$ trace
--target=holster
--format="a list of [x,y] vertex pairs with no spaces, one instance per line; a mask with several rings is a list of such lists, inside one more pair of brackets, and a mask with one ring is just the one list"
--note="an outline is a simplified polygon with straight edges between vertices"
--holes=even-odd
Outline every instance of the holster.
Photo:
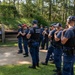
[[62,46],[54,46],[57,48],[62,48]]
[[35,41],[31,40],[28,40],[28,46],[31,47],[33,42]]
[[56,48],[62,48],[62,46],[60,45],[52,45]]
[[66,49],[62,51],[68,55],[75,55],[75,49],[68,49],[70,50]]

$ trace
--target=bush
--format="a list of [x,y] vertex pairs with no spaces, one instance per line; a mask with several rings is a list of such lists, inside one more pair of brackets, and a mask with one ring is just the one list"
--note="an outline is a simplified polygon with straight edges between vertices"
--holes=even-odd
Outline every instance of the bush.
[[44,17],[40,15],[38,16],[39,15],[34,15],[34,19],[38,20],[38,23],[39,27],[41,23],[43,26],[48,26],[48,22],[44,19]]
[[0,5],[0,17],[9,18],[14,18],[14,17],[19,15],[16,9],[17,8],[12,5],[8,6],[10,5]]

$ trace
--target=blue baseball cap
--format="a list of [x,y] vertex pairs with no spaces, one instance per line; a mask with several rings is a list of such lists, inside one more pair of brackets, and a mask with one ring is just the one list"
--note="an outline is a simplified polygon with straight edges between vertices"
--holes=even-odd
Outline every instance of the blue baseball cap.
[[19,23],[18,26],[22,27],[21,23],[20,25]]
[[48,28],[48,26],[45,26],[45,28]]
[[58,23],[52,23],[51,26],[54,26]]
[[38,24],[38,21],[37,20],[33,20],[32,23],[33,24]]
[[57,27],[62,27],[62,24],[58,23],[54,26]]
[[75,16],[69,16],[67,19],[68,22],[73,21],[75,21]]

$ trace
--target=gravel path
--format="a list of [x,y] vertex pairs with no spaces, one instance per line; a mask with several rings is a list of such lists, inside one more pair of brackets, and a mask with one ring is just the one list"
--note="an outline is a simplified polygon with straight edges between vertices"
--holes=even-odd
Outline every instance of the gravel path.
[[[4,65],[13,64],[31,64],[31,57],[29,53],[29,57],[25,57],[24,59],[23,54],[17,54],[18,48],[19,47],[0,47],[0,65]],[[40,54],[39,52],[40,58],[40,62],[45,60],[47,50],[40,50]]]

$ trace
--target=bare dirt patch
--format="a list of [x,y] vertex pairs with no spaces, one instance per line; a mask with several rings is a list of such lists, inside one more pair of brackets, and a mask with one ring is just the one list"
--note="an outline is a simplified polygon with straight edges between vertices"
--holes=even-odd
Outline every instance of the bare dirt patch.
[[[18,47],[0,47],[0,65],[4,65],[13,64],[31,64],[31,57],[29,53],[29,57],[25,57],[24,59],[23,54],[17,54],[18,50]],[[40,60],[40,62],[45,60],[46,54],[47,51],[45,50],[41,50],[39,54]]]

